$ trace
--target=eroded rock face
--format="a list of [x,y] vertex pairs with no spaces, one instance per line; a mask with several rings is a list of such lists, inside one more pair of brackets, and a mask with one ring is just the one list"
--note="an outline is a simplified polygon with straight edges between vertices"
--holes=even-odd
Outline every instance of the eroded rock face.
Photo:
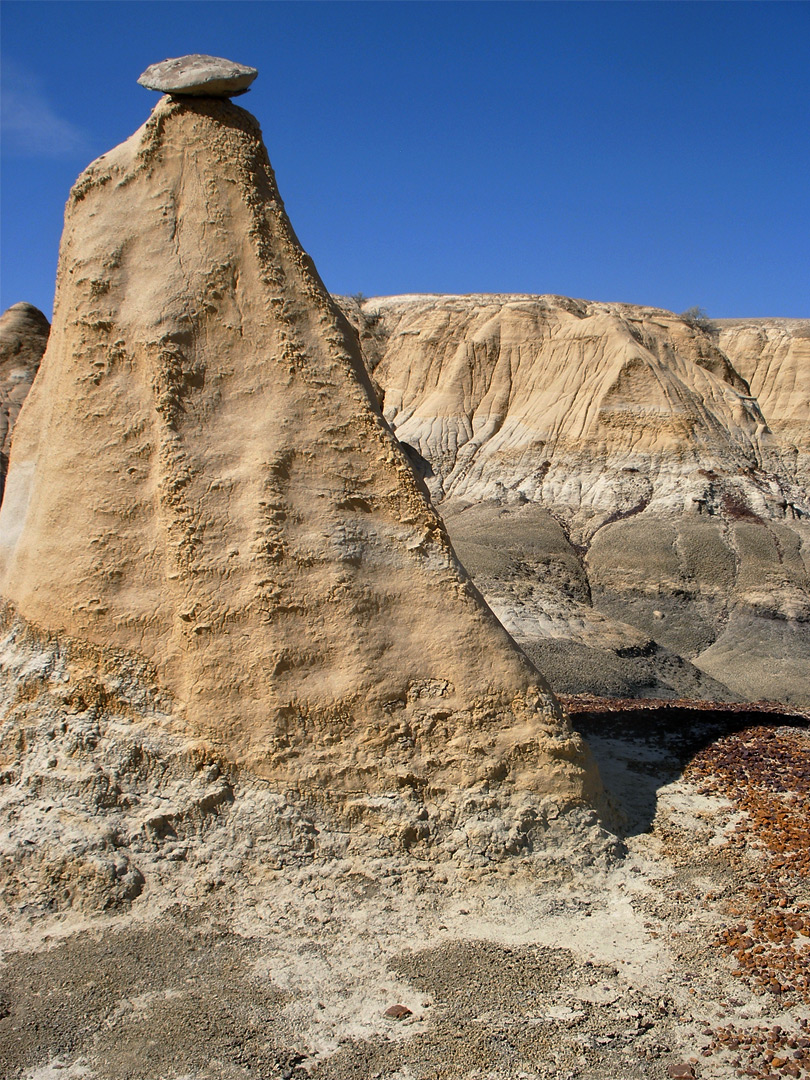
[[757,400],[780,447],[780,473],[795,476],[796,484],[807,492],[810,488],[810,423],[808,419],[810,396],[810,320],[786,319],[756,319],[752,320],[719,320],[718,344],[750,386],[751,393]]
[[[722,497],[735,498],[768,517],[810,512],[806,491],[778,470],[781,450],[747,384],[711,337],[665,311],[627,305],[588,303],[552,296],[389,297],[367,302],[383,315],[388,345],[373,373],[385,390],[385,413],[401,437],[429,461],[433,474],[428,483],[435,495],[476,502],[508,495],[556,507],[576,541],[589,538],[609,517],[651,509],[698,515],[719,510]],[[724,477],[721,490],[704,473],[710,469]]]
[[[600,799],[599,779],[544,682],[494,618],[462,569],[414,471],[382,416],[353,335],[290,228],[254,118],[226,101],[162,99],[146,124],[127,141],[91,165],[76,183],[67,206],[53,330],[42,369],[19,422],[0,528],[2,587],[11,634],[6,646],[69,657],[58,678],[52,661],[22,665],[47,689],[49,717],[60,699],[102,716],[119,715],[201,743],[206,752],[263,776],[273,787],[327,802],[406,789],[415,800],[433,799],[449,829],[472,791],[501,791],[540,827],[544,799],[560,808]],[[14,723],[32,722],[32,687]],[[431,835],[425,810],[415,832]],[[8,736],[6,760],[23,744]]]
[[18,303],[10,307],[0,318],[0,502],[3,494],[13,431],[17,417],[34,379],[47,344],[50,325],[44,314],[32,304]]
[[372,298],[361,306],[347,304],[384,395],[384,411],[437,500],[464,561],[502,622],[547,672],[560,692],[601,692],[611,696],[763,697],[797,703],[810,701],[810,559],[807,466],[810,399],[810,323],[781,320],[721,324],[720,332],[706,333],[668,312],[648,308],[531,296],[406,297]]
[[[618,544],[617,550],[637,572],[626,590],[620,578],[614,590],[599,577],[599,558],[574,547],[551,512],[535,503],[502,504],[487,502],[465,507],[447,499],[442,508],[456,550],[499,619],[548,678],[557,693],[584,694],[613,698],[648,697],[731,700],[736,697],[719,675],[713,678],[689,661],[697,653],[659,634],[662,620],[653,614],[654,605],[664,606],[656,567],[638,559],[635,549]],[[640,616],[640,598],[650,601],[646,619]],[[667,622],[676,620],[676,613],[667,609]],[[638,585],[640,596],[629,591]],[[611,525],[602,531],[610,536]],[[674,592],[675,584],[666,584]]]

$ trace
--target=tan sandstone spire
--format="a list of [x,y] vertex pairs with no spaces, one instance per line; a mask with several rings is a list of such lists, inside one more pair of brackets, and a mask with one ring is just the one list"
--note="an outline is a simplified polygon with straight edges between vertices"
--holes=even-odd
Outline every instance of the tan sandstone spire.
[[543,681],[491,614],[461,568],[423,489],[382,416],[353,337],[291,229],[254,117],[225,100],[166,98],[133,137],[92,164],[75,184],[66,210],[53,328],[45,359],[17,426],[0,528],[2,595],[30,626],[81,647],[147,659],[170,700],[174,730],[205,741],[276,782],[305,787],[387,790],[395,783],[434,788],[496,780],[571,804],[596,797],[600,782]]

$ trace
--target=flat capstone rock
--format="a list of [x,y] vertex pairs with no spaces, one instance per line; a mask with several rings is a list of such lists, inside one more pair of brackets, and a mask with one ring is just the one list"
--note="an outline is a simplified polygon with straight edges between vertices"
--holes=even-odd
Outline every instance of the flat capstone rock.
[[256,69],[222,58],[199,54],[193,54],[168,60],[149,66],[138,79],[138,84],[152,90],[175,95],[229,97],[244,93],[259,73]]

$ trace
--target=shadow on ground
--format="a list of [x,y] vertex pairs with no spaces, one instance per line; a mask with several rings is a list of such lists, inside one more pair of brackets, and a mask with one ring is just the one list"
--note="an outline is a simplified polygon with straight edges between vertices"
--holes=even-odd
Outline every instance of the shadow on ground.
[[660,702],[646,704],[643,708],[621,707],[610,711],[570,709],[572,724],[587,741],[613,803],[624,819],[621,823],[623,836],[632,836],[649,831],[656,813],[659,790],[678,779],[696,754],[722,737],[753,727],[810,727],[808,718],[797,713],[751,710],[738,707],[692,708]]

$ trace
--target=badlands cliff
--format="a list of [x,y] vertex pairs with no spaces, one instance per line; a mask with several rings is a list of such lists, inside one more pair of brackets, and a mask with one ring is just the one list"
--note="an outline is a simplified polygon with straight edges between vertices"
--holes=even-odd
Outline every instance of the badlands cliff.
[[[710,332],[671,313],[628,305],[590,304],[562,297],[390,297],[342,303],[356,327],[379,395],[409,457],[440,505],[456,549],[499,618],[562,693],[726,699],[766,697],[800,704],[808,700],[806,496],[810,455],[810,325],[798,319],[721,320]],[[30,383],[13,369],[7,435]],[[45,346],[39,322],[28,327],[33,356]],[[3,317],[10,327],[20,319],[18,305]],[[8,339],[19,354],[22,339],[16,330]]]
[[384,396],[384,411],[438,502],[458,552],[501,620],[540,665],[560,692],[810,701],[810,500],[808,496],[810,324],[797,320],[731,321],[710,333],[665,310],[547,296],[387,296],[347,305]]
[[[122,835],[158,842],[234,802],[233,776],[262,777],[278,828],[265,822],[257,830],[275,843],[304,805],[365,822],[353,837],[428,847],[456,834],[454,851],[467,845],[464,822],[477,821],[477,857],[542,846],[547,823],[572,808],[596,828],[590,807],[602,799],[598,773],[543,680],[487,608],[458,560],[407,455],[383,419],[355,338],[291,230],[255,119],[226,100],[165,98],[133,137],[92,164],[76,182],[67,205],[52,332],[38,377],[17,423],[0,526],[0,590],[5,601],[3,765],[13,783],[14,851],[76,848],[72,869],[58,863],[46,892],[82,893],[75,881],[110,879],[120,898],[137,891]],[[75,799],[78,813],[115,820],[115,841],[96,823],[65,838],[40,801]],[[290,842],[298,858],[312,850],[312,838]]]

